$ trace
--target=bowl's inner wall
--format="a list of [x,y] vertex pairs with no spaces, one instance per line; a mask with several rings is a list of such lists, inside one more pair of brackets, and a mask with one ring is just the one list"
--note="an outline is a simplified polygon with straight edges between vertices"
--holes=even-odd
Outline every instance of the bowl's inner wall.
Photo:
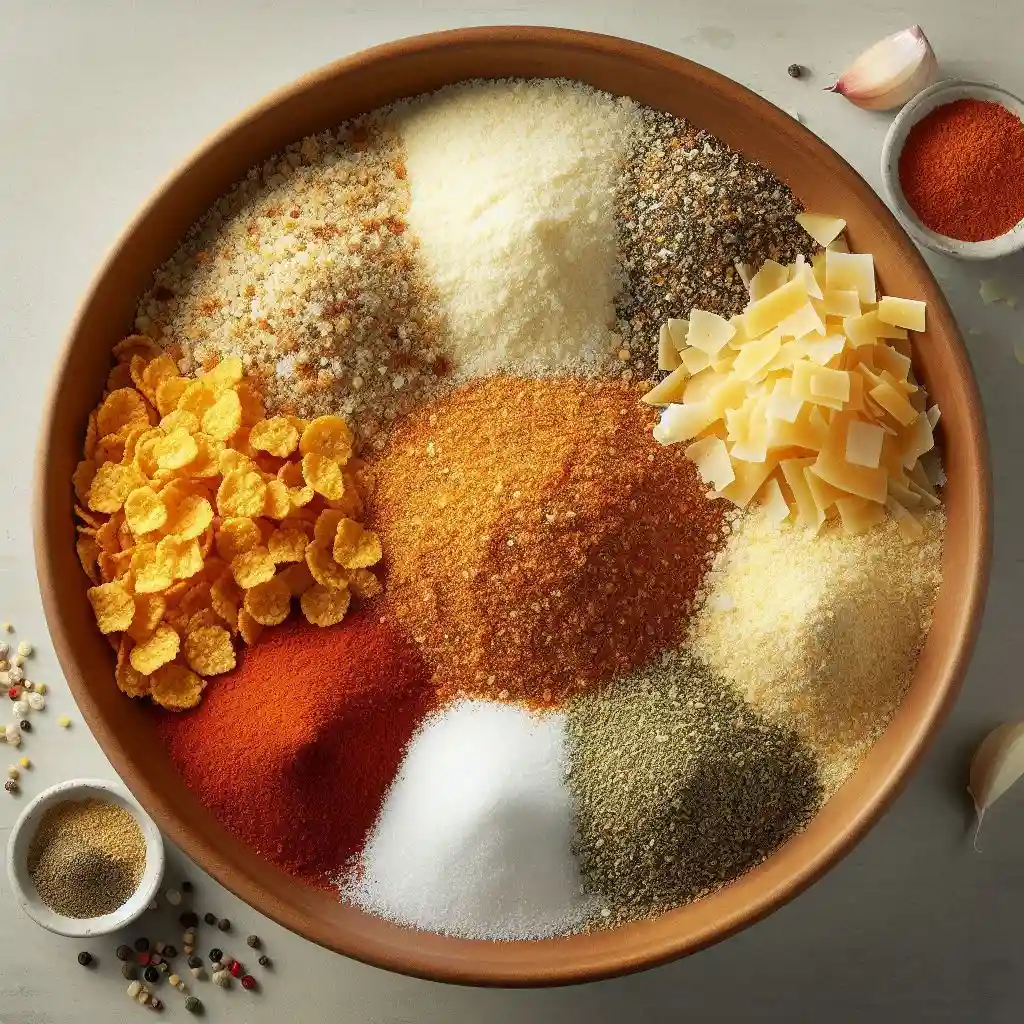
[[[870,188],[826,146],[782,112],[709,70],[655,50],[604,38],[546,30],[482,30],[396,44],[312,75],[244,116],[194,157],[148,205],[112,253],[76,323],[51,395],[50,421],[40,450],[36,539],[44,601],[58,654],[89,725],[121,776],[167,834],[230,888],[282,923],[325,945],[390,968],[450,980],[511,985],[576,980],[634,969],[699,948],[760,917],[817,876],[866,829],[881,802],[890,797],[961,676],[984,582],[987,546],[987,457],[970,367],[946,303],[922,259]],[[79,456],[88,413],[98,400],[110,363],[110,348],[131,329],[138,296],[193,222],[249,168],[291,142],[399,98],[471,77],[550,76],[554,72],[693,120],[785,180],[808,209],[845,216],[852,249],[875,254],[883,291],[929,300],[929,332],[921,338],[914,359],[943,413],[949,522],[945,577],[932,632],[911,690],[895,721],[861,768],[809,826],[770,860],[715,896],[651,921],[600,934],[528,943],[485,943],[410,932],[341,905],[265,863],[221,828],[177,776],[157,739],[148,707],[125,698],[113,684],[111,647],[95,628],[73,542],[71,476]]]

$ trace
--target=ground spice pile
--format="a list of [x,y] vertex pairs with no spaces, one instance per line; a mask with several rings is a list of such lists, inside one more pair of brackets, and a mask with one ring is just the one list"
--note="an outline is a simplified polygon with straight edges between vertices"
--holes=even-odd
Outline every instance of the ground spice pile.
[[927,227],[946,236],[967,241],[984,241],[1006,233],[1024,218],[1024,123],[1019,116],[997,103],[964,98],[935,108],[911,128],[899,159],[899,179],[904,196]]
[[848,777],[883,731],[903,697],[931,622],[932,609],[940,583],[945,514],[941,509],[922,513],[923,536],[912,543],[901,537],[898,522],[891,517],[867,533],[849,535],[834,527],[820,533],[772,524],[762,511],[751,511],[736,524],[707,581],[708,597],[691,623],[694,651],[716,672],[735,685],[746,700],[771,721],[799,730],[820,760],[823,780],[829,795]]
[[260,378],[270,411],[312,417],[329,412],[346,416],[363,438],[371,437],[438,385],[447,372],[441,314],[416,260],[416,243],[406,230],[409,190],[403,153],[393,134],[366,120],[306,138],[254,169],[207,213],[168,262],[159,269],[137,312],[136,329],[181,352],[183,373],[206,367],[215,358],[241,355],[248,374]]
[[114,803],[95,799],[79,801],[62,801],[45,812],[29,846],[27,864],[29,875],[42,901],[55,913],[74,918],[94,918],[113,912],[123,905],[137,890],[145,870],[146,844],[140,828],[130,812]]
[[380,458],[371,463],[377,483],[366,511],[385,549],[385,602],[436,664],[435,682],[444,695],[480,695],[539,704],[558,703],[574,691],[631,670],[680,638],[685,613],[722,538],[723,502],[710,502],[692,464],[679,449],[661,449],[650,436],[651,411],[639,404],[637,387],[619,382],[494,377],[478,381],[414,413],[395,428]]
[[619,182],[616,200],[621,265],[627,280],[617,302],[617,313],[627,330],[627,348],[621,353],[624,368],[637,380],[657,376],[657,340],[660,326],[670,318],[688,318],[694,306],[726,316],[741,312],[750,296],[734,265],[738,260],[759,267],[770,258],[787,265],[800,253],[809,255],[816,245],[793,218],[802,208],[788,187],[761,166],[741,156],[711,134],[669,114],[644,107]]
[[601,921],[609,926],[657,914],[712,892],[763,860],[809,820],[821,804],[821,792],[812,755],[795,731],[766,723],[728,686],[685,652],[668,652],[652,666],[597,693],[579,696],[570,703],[568,714],[569,785],[577,811],[578,855],[586,889],[602,899]]
[[320,630],[300,621],[287,624],[263,638],[233,672],[219,677],[198,709],[180,714],[161,713],[157,727],[171,758],[187,785],[228,830],[287,872],[324,887],[360,849],[402,761],[409,740],[432,704],[433,693],[422,657],[398,632],[363,611],[347,618],[343,626]]

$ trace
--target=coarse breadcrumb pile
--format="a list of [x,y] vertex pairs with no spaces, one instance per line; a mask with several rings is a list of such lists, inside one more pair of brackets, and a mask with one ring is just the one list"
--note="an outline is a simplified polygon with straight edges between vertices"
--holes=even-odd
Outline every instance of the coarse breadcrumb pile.
[[137,311],[136,328],[179,354],[181,372],[191,373],[227,356],[241,355],[248,375],[260,379],[269,410],[311,418],[328,412],[345,416],[362,439],[373,438],[424,395],[441,387],[450,365],[443,346],[444,324],[438,305],[417,264],[415,242],[406,230],[409,192],[405,163],[395,133],[368,119],[303,139],[252,171],[205,215],[170,259],[157,272]]
[[941,509],[922,514],[923,536],[914,542],[905,541],[892,517],[866,533],[851,536],[832,526],[819,533],[788,526],[775,527],[760,508],[738,519],[705,584],[705,602],[690,624],[693,653],[732,684],[769,720],[799,729],[819,758],[827,797],[840,786],[884,730],[909,686],[918,654],[930,627],[933,606],[940,582],[945,512]]

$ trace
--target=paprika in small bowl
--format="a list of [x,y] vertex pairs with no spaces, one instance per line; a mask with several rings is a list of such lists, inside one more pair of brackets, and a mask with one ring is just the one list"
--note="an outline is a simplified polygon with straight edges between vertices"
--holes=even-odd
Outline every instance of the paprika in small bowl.
[[895,118],[883,145],[881,173],[887,200],[904,228],[918,243],[937,252],[962,259],[984,260],[1005,256],[1024,248],[1024,101],[995,86],[952,80],[938,83],[920,93]]

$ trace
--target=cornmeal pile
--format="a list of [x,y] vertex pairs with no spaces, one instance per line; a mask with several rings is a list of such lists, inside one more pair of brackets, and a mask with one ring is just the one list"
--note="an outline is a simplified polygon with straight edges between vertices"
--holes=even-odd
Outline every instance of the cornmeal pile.
[[243,376],[241,359],[225,359],[197,379],[181,377],[176,362],[146,337],[132,335],[113,349],[118,362],[109,376],[105,396],[88,421],[84,454],[74,473],[79,557],[94,586],[87,592],[99,626],[118,650],[116,683],[129,696],[148,696],[163,707],[179,711],[197,705],[207,676],[231,671],[236,663],[234,640],[254,643],[263,628],[285,621],[297,597],[304,615],[313,625],[330,626],[344,618],[352,596],[369,599],[382,589],[369,568],[381,560],[380,539],[360,525],[367,482],[364,466],[353,455],[353,435],[343,418],[325,415],[309,422],[293,416],[264,417],[263,401]]

